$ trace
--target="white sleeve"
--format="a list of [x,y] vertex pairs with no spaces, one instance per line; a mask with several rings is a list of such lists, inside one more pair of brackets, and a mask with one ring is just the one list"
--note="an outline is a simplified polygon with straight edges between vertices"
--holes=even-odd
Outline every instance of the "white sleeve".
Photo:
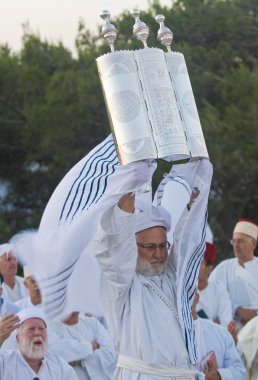
[[223,368],[219,368],[218,371],[220,373],[222,380],[246,380],[246,371],[244,367],[243,363],[239,355],[236,350],[235,344],[233,339],[229,333],[227,333],[226,336],[226,348],[224,357]]
[[119,298],[121,303],[125,298],[131,284],[135,272],[137,256],[137,251],[134,231],[135,219],[135,214],[127,213],[119,209],[120,208],[116,205],[104,213],[100,221],[100,224],[96,236],[96,244],[95,248],[96,254],[96,258],[101,268],[102,276],[102,280],[104,280],[104,286],[112,290],[109,294],[112,298],[112,302],[117,302]]
[[226,292],[228,293],[231,305],[231,308],[233,316],[234,316],[236,309],[242,305],[234,304],[233,304],[230,298],[229,291],[227,284],[228,283],[227,276],[227,270],[229,261],[225,260],[218,264],[211,273],[209,277],[209,281],[214,283]]
[[100,345],[99,349],[94,350],[92,355],[88,356],[86,359],[81,361],[82,368],[85,368],[91,380],[112,380],[116,366],[117,360],[117,355],[111,338],[107,330],[103,327],[99,321],[92,317],[92,322],[94,321],[95,338],[93,339]]
[[219,264],[214,268],[209,277],[209,281],[214,283],[221,288],[225,289],[227,291],[226,271],[226,266],[225,264],[226,262],[224,261]]
[[78,340],[73,338],[65,337],[60,337],[57,332],[55,332],[53,328],[49,327],[48,334],[48,352],[59,356],[64,359],[68,363],[84,359],[93,353],[92,345],[91,342],[84,340]]
[[233,314],[232,309],[231,302],[227,291],[219,288],[218,299],[218,309],[217,311],[219,320],[221,325],[227,327],[229,323],[233,318]]

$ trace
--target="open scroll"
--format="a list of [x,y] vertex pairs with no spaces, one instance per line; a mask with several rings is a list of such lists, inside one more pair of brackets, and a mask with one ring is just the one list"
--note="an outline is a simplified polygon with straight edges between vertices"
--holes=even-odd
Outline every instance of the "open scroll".
[[103,11],[102,17],[106,23],[102,29],[102,36],[110,45],[112,52],[101,56],[97,58],[97,65],[109,119],[120,163],[124,164],[143,159],[162,158],[169,161],[175,161],[192,157],[208,157],[208,154],[189,77],[183,54],[170,51],[166,53],[160,49],[147,47],[146,40],[148,33],[148,28],[139,19],[139,11],[133,12],[137,22],[134,27],[134,33],[144,44],[145,48],[132,51],[114,51],[113,43],[117,34],[115,27],[109,23],[109,11]]
[[96,59],[112,132],[114,137],[120,162],[124,164],[134,161],[151,158],[163,158],[169,161],[173,161],[196,156],[209,157],[206,146],[183,54],[170,52],[166,53],[157,48],[146,48],[135,51],[118,51],[106,54]]

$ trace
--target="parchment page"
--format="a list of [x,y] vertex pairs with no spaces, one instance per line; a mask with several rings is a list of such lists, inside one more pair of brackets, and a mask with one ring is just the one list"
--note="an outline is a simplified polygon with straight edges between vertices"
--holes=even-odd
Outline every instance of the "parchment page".
[[159,158],[163,158],[172,161],[190,157],[184,130],[178,108],[179,108],[171,82],[165,59],[164,53],[161,49],[151,48],[145,48],[134,52],[139,72],[139,76],[141,81],[149,115],[153,131],[153,136],[157,149]]
[[178,52],[168,52],[165,53],[167,64],[171,79],[177,95],[177,99],[180,105],[180,109],[191,155],[194,157],[208,157],[208,153],[202,129],[195,100],[192,89],[188,72],[183,54]]
[[120,51],[109,53],[97,58],[97,64],[106,104],[112,131],[116,143],[118,155],[121,163],[124,164],[142,159],[157,158],[157,151],[153,140],[151,127],[145,103],[134,56],[132,51]]

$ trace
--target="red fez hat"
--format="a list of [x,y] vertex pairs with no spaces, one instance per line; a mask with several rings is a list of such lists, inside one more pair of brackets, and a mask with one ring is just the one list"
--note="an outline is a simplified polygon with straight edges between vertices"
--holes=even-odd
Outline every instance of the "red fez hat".
[[204,255],[204,259],[208,261],[209,263],[209,264],[213,265],[215,261],[216,257],[216,246],[214,244],[207,242],[206,243],[206,250]]

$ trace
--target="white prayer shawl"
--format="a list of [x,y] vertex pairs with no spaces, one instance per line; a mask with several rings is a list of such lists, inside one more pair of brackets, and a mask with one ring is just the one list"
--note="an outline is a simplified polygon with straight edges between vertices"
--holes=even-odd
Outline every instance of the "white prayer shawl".
[[246,372],[241,359],[237,351],[232,337],[229,333],[226,328],[206,319],[197,318],[195,322],[198,350],[198,364],[199,368],[202,361],[212,350],[215,353],[218,365],[218,369],[222,380],[246,380]]
[[[97,319],[93,317],[80,317],[77,324],[70,326],[58,321],[55,322],[51,321],[48,322],[49,331],[51,336],[51,340],[49,343],[49,351],[58,355],[68,362],[81,361],[81,365],[74,367],[79,379],[92,380],[112,380],[117,360],[117,355],[110,335]],[[92,348],[92,342],[98,342],[101,348],[94,350]]]
[[15,276],[15,284],[14,288],[10,288],[7,284],[3,282],[2,287],[2,291],[3,289],[2,295],[5,300],[9,302],[14,302],[19,300],[28,296],[28,291],[25,286],[24,283],[24,278],[19,276]]
[[31,380],[36,377],[42,380],[78,380],[78,378],[72,367],[68,365],[65,361],[57,356],[50,354],[46,354],[41,367],[38,374],[34,372],[32,368],[28,364],[18,350],[6,351],[0,350],[0,379],[5,380],[15,380],[19,379],[26,380]]
[[[84,312],[88,311],[102,316],[103,312],[99,297],[99,269],[94,256],[94,247],[93,240],[100,215],[110,205],[117,203],[118,199],[127,191],[138,191],[151,177],[149,172],[141,178],[135,178],[134,165],[119,166],[112,137],[110,136],[100,144],[75,166],[71,170],[60,183],[53,194],[44,212],[38,233],[22,233],[13,239],[15,252],[23,264],[28,265],[30,271],[36,278],[42,291],[43,307],[46,314],[50,317],[61,317],[75,310]],[[150,164],[150,172],[156,168],[156,164]]]
[[[201,192],[190,212],[186,212],[180,225],[180,238],[184,240],[184,244],[176,239],[175,249],[184,257],[179,259],[181,266],[176,274],[174,258],[174,252],[170,257],[167,270],[163,275],[147,277],[135,273],[137,250],[134,234],[135,215],[126,213],[116,207],[105,212],[101,219],[101,224],[97,233],[96,256],[102,270],[101,285],[102,295],[109,329],[114,339],[119,353],[155,366],[171,366],[184,369],[191,368],[189,357],[194,362],[194,356],[192,324],[192,320],[188,312],[191,308],[190,304],[194,291],[198,268],[204,252],[205,240],[206,209],[212,170],[209,162],[201,163],[176,166],[175,176],[188,174],[190,185],[194,184],[198,176],[199,186]],[[113,379],[134,380],[161,380],[163,376],[142,374],[126,369],[118,368]],[[192,273],[185,273],[184,268],[191,260],[192,253],[197,251],[199,256],[193,260],[188,270]],[[185,290],[190,291],[190,299],[184,294]],[[187,298],[182,307],[183,297]],[[188,227],[187,232],[184,228],[184,223]],[[187,284],[190,277],[191,286]],[[187,221],[193,217],[192,223]],[[198,167],[202,173],[198,173]],[[189,351],[189,355],[186,349],[186,345]],[[189,239],[192,243],[185,241]]]
[[[62,317],[74,310],[89,311],[99,315],[103,314],[102,306],[99,299],[99,277],[100,273],[94,255],[94,246],[92,242],[100,216],[110,205],[115,204],[123,194],[132,191],[136,192],[137,197],[143,196],[142,191],[152,176],[148,172],[154,170],[155,165],[150,163],[150,169],[139,178],[135,178],[134,165],[118,166],[113,139],[109,137],[95,148],[68,173],[55,190],[45,210],[38,233],[25,234],[24,239],[22,235],[14,238],[16,253],[23,264],[29,265],[29,270],[36,277],[42,292],[44,310],[49,317]],[[187,349],[194,345],[192,325],[189,319],[190,313],[189,296],[191,302],[193,294],[192,289],[200,260],[195,260],[193,273],[188,278],[191,287],[186,287],[182,276],[180,287],[183,291],[179,303],[179,310],[183,310],[183,316],[179,316],[181,327],[186,323],[184,334]],[[203,251],[205,230],[200,228],[195,235],[196,239],[192,244],[198,256]],[[198,225],[193,207],[192,213],[193,221],[191,228]],[[206,206],[208,195],[207,189],[205,189],[202,203]],[[201,212],[198,208],[197,217],[203,214],[203,206],[201,206]],[[195,355],[190,352],[191,361],[195,361]],[[194,172],[190,174],[194,177]],[[202,220],[203,225],[206,220]],[[185,305],[181,307],[185,300]],[[195,348],[190,348],[191,352]]]
[[[252,367],[254,358],[255,358],[258,352],[258,316],[253,318],[252,318],[241,330],[238,335],[238,341],[237,345],[239,349],[244,355],[247,363],[247,367],[250,368]],[[257,371],[258,373],[258,368]]]
[[[196,363],[195,339],[192,321],[192,304],[201,261],[204,255],[205,247],[207,224],[207,205],[212,175],[212,165],[207,159],[195,162],[190,162],[186,165],[175,165],[172,169],[171,173],[162,181],[157,191],[156,203],[161,205],[167,208],[173,219],[173,209],[171,201],[166,200],[163,196],[169,183],[173,183],[182,184],[183,191],[189,193],[189,189],[197,189],[200,193],[193,204],[190,212],[185,210],[175,228],[174,237],[173,256],[176,260],[175,264],[177,269],[177,307],[179,311],[179,319],[186,346],[189,353],[190,359],[192,364]],[[169,197],[174,197],[171,193]]]
[[209,319],[218,320],[221,325],[227,326],[229,322],[233,319],[232,308],[228,293],[225,289],[221,288],[213,282],[208,281],[206,288],[202,290],[198,290],[199,296],[199,301],[196,308],[197,312],[203,310]]
[[253,260],[246,262],[243,267],[239,265],[236,258],[226,260],[220,263],[212,272],[210,277],[210,281],[214,281],[220,286],[227,290],[231,301],[234,313],[238,306],[242,306],[242,307],[258,309],[258,275],[257,277],[258,269],[258,258],[254,256]]

